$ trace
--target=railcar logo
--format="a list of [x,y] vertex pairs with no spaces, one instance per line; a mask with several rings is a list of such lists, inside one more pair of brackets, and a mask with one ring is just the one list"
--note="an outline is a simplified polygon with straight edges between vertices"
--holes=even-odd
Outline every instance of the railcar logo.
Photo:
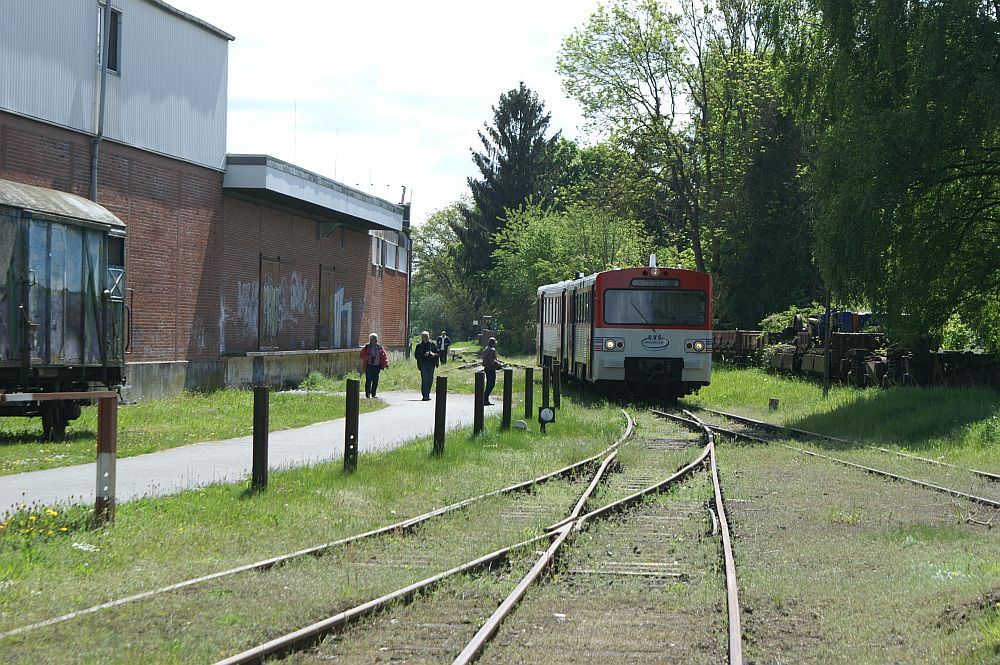
[[648,350],[661,350],[667,348],[669,345],[669,341],[662,336],[664,335],[654,334],[650,334],[640,342],[642,347]]

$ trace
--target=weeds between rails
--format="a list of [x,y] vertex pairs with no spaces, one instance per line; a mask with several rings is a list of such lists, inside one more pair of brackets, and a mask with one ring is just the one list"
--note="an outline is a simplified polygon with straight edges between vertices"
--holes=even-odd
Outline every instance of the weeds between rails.
[[[271,658],[310,647],[327,633],[375,612],[381,611],[394,602],[409,602],[418,594],[429,590],[445,580],[461,573],[473,572],[510,556],[512,552],[526,548],[555,534],[557,544],[566,537],[571,527],[565,519],[546,529],[546,534],[495,551],[391,592],[375,599],[259,645],[234,656],[218,661],[217,665],[236,665],[262,662],[266,658]],[[611,450],[574,506],[567,519],[575,520],[583,509],[592,493],[610,467],[617,454],[617,450]]]
[[[969,493],[953,488],[905,476],[878,468],[856,463],[827,454],[807,450],[781,442],[776,438],[765,438],[750,434],[744,431],[733,430],[716,425],[707,424],[711,430],[731,438],[757,443],[772,443],[801,454],[822,459],[887,479],[902,481],[927,489],[946,494],[994,509],[1000,509],[1000,500]],[[790,430],[777,425],[707,409],[698,410],[739,422],[745,426],[768,430],[773,433],[787,431],[803,436],[810,436],[845,443],[845,440],[801,430]],[[656,415],[681,422],[685,419],[670,413],[653,410]],[[896,452],[869,446],[868,449],[886,453]],[[995,475],[985,472],[978,472],[990,476]],[[973,470],[959,469],[973,473]],[[923,457],[918,461],[925,462]]]
[[[518,606],[532,585],[540,579],[572,536],[597,518],[608,517],[643,502],[653,494],[670,488],[707,465],[713,478],[714,500],[726,533],[723,537],[728,597],[730,641],[730,663],[741,663],[742,642],[731,545],[728,539],[728,527],[718,482],[718,471],[711,432],[707,430],[701,432],[707,443],[695,460],[686,464],[668,477],[618,499],[586,514],[580,515],[617,456],[616,450],[606,458],[569,516],[548,528],[552,542],[527,573],[499,605],[498,609],[485,621],[455,659],[454,663],[469,663],[478,659],[487,645]],[[342,627],[347,621],[385,608],[391,602],[412,600],[415,590],[411,586],[386,595],[377,603],[357,607],[219,663],[226,665],[254,662],[317,641],[319,633]],[[368,636],[368,645],[379,645],[380,652],[396,650],[386,644],[399,643],[403,652],[413,653],[414,647],[409,644],[404,621],[392,620],[360,631],[377,634]],[[340,658],[343,650],[351,648],[342,638],[337,638],[310,656],[304,654],[294,662],[307,662]],[[445,573],[418,583],[421,591],[443,582],[445,577],[482,568],[483,559],[468,562]],[[445,625],[445,631],[464,630],[464,622],[437,613],[433,615],[433,629],[438,630]],[[436,643],[432,648],[436,657],[443,657],[448,648]],[[505,549],[492,554],[497,557],[509,555],[512,549]],[[512,548],[522,548],[540,541],[536,539],[528,543],[520,543]],[[426,657],[427,641],[422,639],[423,653]],[[497,583],[492,579],[486,586],[492,589]],[[427,627],[419,623],[421,636]],[[357,655],[364,652],[354,647]],[[630,483],[618,483],[627,488]],[[420,615],[420,610],[409,613]]]
[[24,634],[40,628],[51,626],[105,610],[148,599],[164,594],[194,587],[213,581],[253,571],[266,571],[304,557],[320,557],[335,549],[361,541],[389,534],[409,533],[416,527],[430,520],[467,507],[489,498],[528,491],[537,485],[575,474],[585,467],[596,463],[630,437],[634,430],[634,419],[622,409],[627,424],[624,433],[604,451],[544,475],[497,490],[465,499],[389,525],[344,538],[226,570],[217,572],[88,607],[45,620],[22,626],[0,634],[0,640]]

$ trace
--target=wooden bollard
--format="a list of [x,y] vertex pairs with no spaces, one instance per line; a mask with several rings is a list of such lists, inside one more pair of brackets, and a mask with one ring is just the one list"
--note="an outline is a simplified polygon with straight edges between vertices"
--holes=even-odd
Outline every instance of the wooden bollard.
[[115,503],[117,437],[117,397],[106,397],[98,400],[98,443],[97,468],[97,482],[94,521],[98,527],[114,521]]
[[530,422],[532,419],[534,414],[533,399],[533,390],[534,386],[533,381],[533,368],[525,368],[525,408],[524,417],[526,422]]
[[560,408],[561,404],[561,364],[557,362],[558,363],[553,363],[552,370],[552,374],[553,406],[556,408]]
[[475,373],[475,397],[473,434],[478,435],[484,430],[484,410],[485,388],[485,374],[482,370]]
[[438,376],[436,380],[435,411],[435,420],[433,444],[433,453],[438,456],[442,455],[444,451],[446,426],[447,377],[443,376]]
[[356,470],[358,459],[359,401],[360,381],[355,379],[348,379],[346,383],[345,441],[344,446],[344,471],[349,473]]
[[501,427],[502,431],[508,430],[511,426],[512,410],[513,370],[508,368],[503,370],[504,383],[503,390],[502,416]]
[[547,362],[542,369],[542,406],[549,406],[549,394],[550,379],[551,367]]
[[251,491],[263,491],[268,486],[268,448],[269,426],[269,387],[262,385],[256,385],[253,390],[253,431]]

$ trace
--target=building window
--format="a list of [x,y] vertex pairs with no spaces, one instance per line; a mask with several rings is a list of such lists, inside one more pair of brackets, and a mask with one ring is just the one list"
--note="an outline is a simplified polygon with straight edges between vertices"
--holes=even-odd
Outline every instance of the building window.
[[[121,35],[122,12],[111,7],[111,16],[108,61],[108,70],[115,73],[120,73]],[[103,33],[104,29],[106,5],[99,5],[98,18],[98,64],[101,65],[104,51]]]

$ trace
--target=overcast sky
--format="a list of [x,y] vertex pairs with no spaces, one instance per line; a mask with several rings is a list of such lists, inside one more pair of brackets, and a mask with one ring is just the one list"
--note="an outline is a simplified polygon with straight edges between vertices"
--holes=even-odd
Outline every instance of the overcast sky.
[[554,67],[562,39],[584,23],[597,6],[597,0],[507,0],[492,2],[470,0],[401,1],[287,0],[281,3],[258,0],[167,0],[174,5],[236,36],[229,48],[228,152],[233,153],[266,153],[397,203],[404,185],[412,196],[415,223],[467,193],[466,178],[476,174],[468,150],[479,142],[475,132],[489,119],[501,93],[517,86],[520,80],[537,92],[552,115],[551,127],[572,138],[581,137],[583,121],[577,104],[564,96]]

